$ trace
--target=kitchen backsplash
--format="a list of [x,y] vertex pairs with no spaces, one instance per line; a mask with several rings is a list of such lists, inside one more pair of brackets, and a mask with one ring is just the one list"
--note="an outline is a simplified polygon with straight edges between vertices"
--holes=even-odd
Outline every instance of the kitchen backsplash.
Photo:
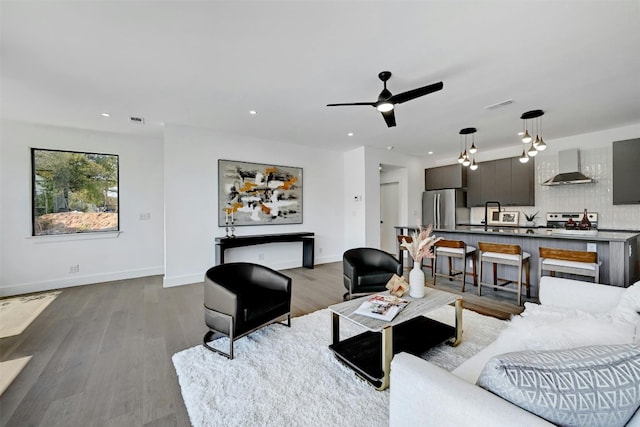
[[[536,159],[536,206],[515,207],[509,206],[508,210],[524,212],[528,214],[540,211],[536,220],[536,225],[546,225],[546,212],[581,212],[585,209],[599,214],[599,228],[614,229],[640,230],[640,205],[613,205],[612,146],[608,145],[589,149],[580,149],[580,156],[581,172],[585,175],[596,180],[596,183],[553,186],[544,186],[540,184],[559,172],[558,157],[558,152],[544,152],[539,154]],[[471,208],[471,222],[478,224],[484,218],[484,208]],[[520,213],[519,223],[524,226],[526,222],[524,215]]]

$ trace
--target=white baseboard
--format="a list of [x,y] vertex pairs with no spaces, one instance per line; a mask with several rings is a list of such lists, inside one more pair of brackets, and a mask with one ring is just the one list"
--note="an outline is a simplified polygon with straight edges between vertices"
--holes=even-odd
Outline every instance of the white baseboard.
[[112,281],[159,275],[164,274],[164,266],[158,266],[134,270],[130,270],[90,275],[78,276],[71,278],[62,278],[45,281],[20,284],[0,287],[0,297],[9,296],[60,289],[77,286],[93,284]]
[[[165,276],[163,283],[163,287],[170,287],[179,286],[203,282],[205,272],[193,274],[169,277]],[[283,270],[295,268],[301,268],[302,266],[300,261],[286,261],[277,263],[265,264],[266,266],[275,270]],[[342,261],[342,256],[325,256],[327,257],[315,258],[315,265]]]

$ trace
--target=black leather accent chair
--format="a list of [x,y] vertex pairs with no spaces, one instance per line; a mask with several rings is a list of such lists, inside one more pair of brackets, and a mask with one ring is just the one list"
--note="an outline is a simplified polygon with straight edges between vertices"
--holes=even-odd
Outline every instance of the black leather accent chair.
[[343,255],[343,271],[344,285],[348,292],[344,295],[344,299],[351,299],[354,294],[358,294],[378,292],[386,290],[386,284],[394,274],[402,277],[402,267],[399,261],[392,255],[384,251],[374,248],[354,248],[346,251]]
[[[229,263],[216,266],[208,270],[205,275],[204,292],[204,301],[205,323],[210,330],[206,333],[203,339],[203,345],[208,349],[233,359],[233,349],[234,341],[264,326],[281,321],[286,316],[287,321],[286,325],[290,327],[291,323],[290,311],[291,303],[292,279],[276,271],[261,265],[249,263]],[[229,337],[230,343],[229,354],[208,345],[208,342],[224,336]]]

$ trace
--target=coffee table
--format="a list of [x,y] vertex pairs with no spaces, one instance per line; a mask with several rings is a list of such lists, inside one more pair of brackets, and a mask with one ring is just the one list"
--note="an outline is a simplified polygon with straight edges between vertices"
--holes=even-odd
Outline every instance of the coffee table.
[[[332,343],[329,347],[341,361],[354,370],[356,374],[369,382],[379,390],[385,390],[389,385],[390,366],[393,355],[404,351],[412,354],[419,355],[441,343],[448,341],[451,345],[456,346],[460,343],[462,334],[462,299],[457,295],[431,288],[425,288],[425,297],[418,299],[402,296],[411,302],[392,320],[388,322],[353,313],[369,296],[348,301],[329,306],[332,316]],[[455,326],[447,325],[422,315],[438,308],[455,302]],[[358,335],[341,341],[339,328],[341,318],[363,327],[366,331]],[[388,292],[379,294],[388,295]]]

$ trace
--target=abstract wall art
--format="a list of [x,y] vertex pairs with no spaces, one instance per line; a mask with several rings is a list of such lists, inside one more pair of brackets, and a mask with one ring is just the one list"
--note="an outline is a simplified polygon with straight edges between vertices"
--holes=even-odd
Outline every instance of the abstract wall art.
[[218,196],[219,200],[218,215],[218,226],[232,225],[236,226],[261,225],[299,224],[303,222],[302,210],[303,188],[303,168],[226,160],[219,159],[218,164]]

